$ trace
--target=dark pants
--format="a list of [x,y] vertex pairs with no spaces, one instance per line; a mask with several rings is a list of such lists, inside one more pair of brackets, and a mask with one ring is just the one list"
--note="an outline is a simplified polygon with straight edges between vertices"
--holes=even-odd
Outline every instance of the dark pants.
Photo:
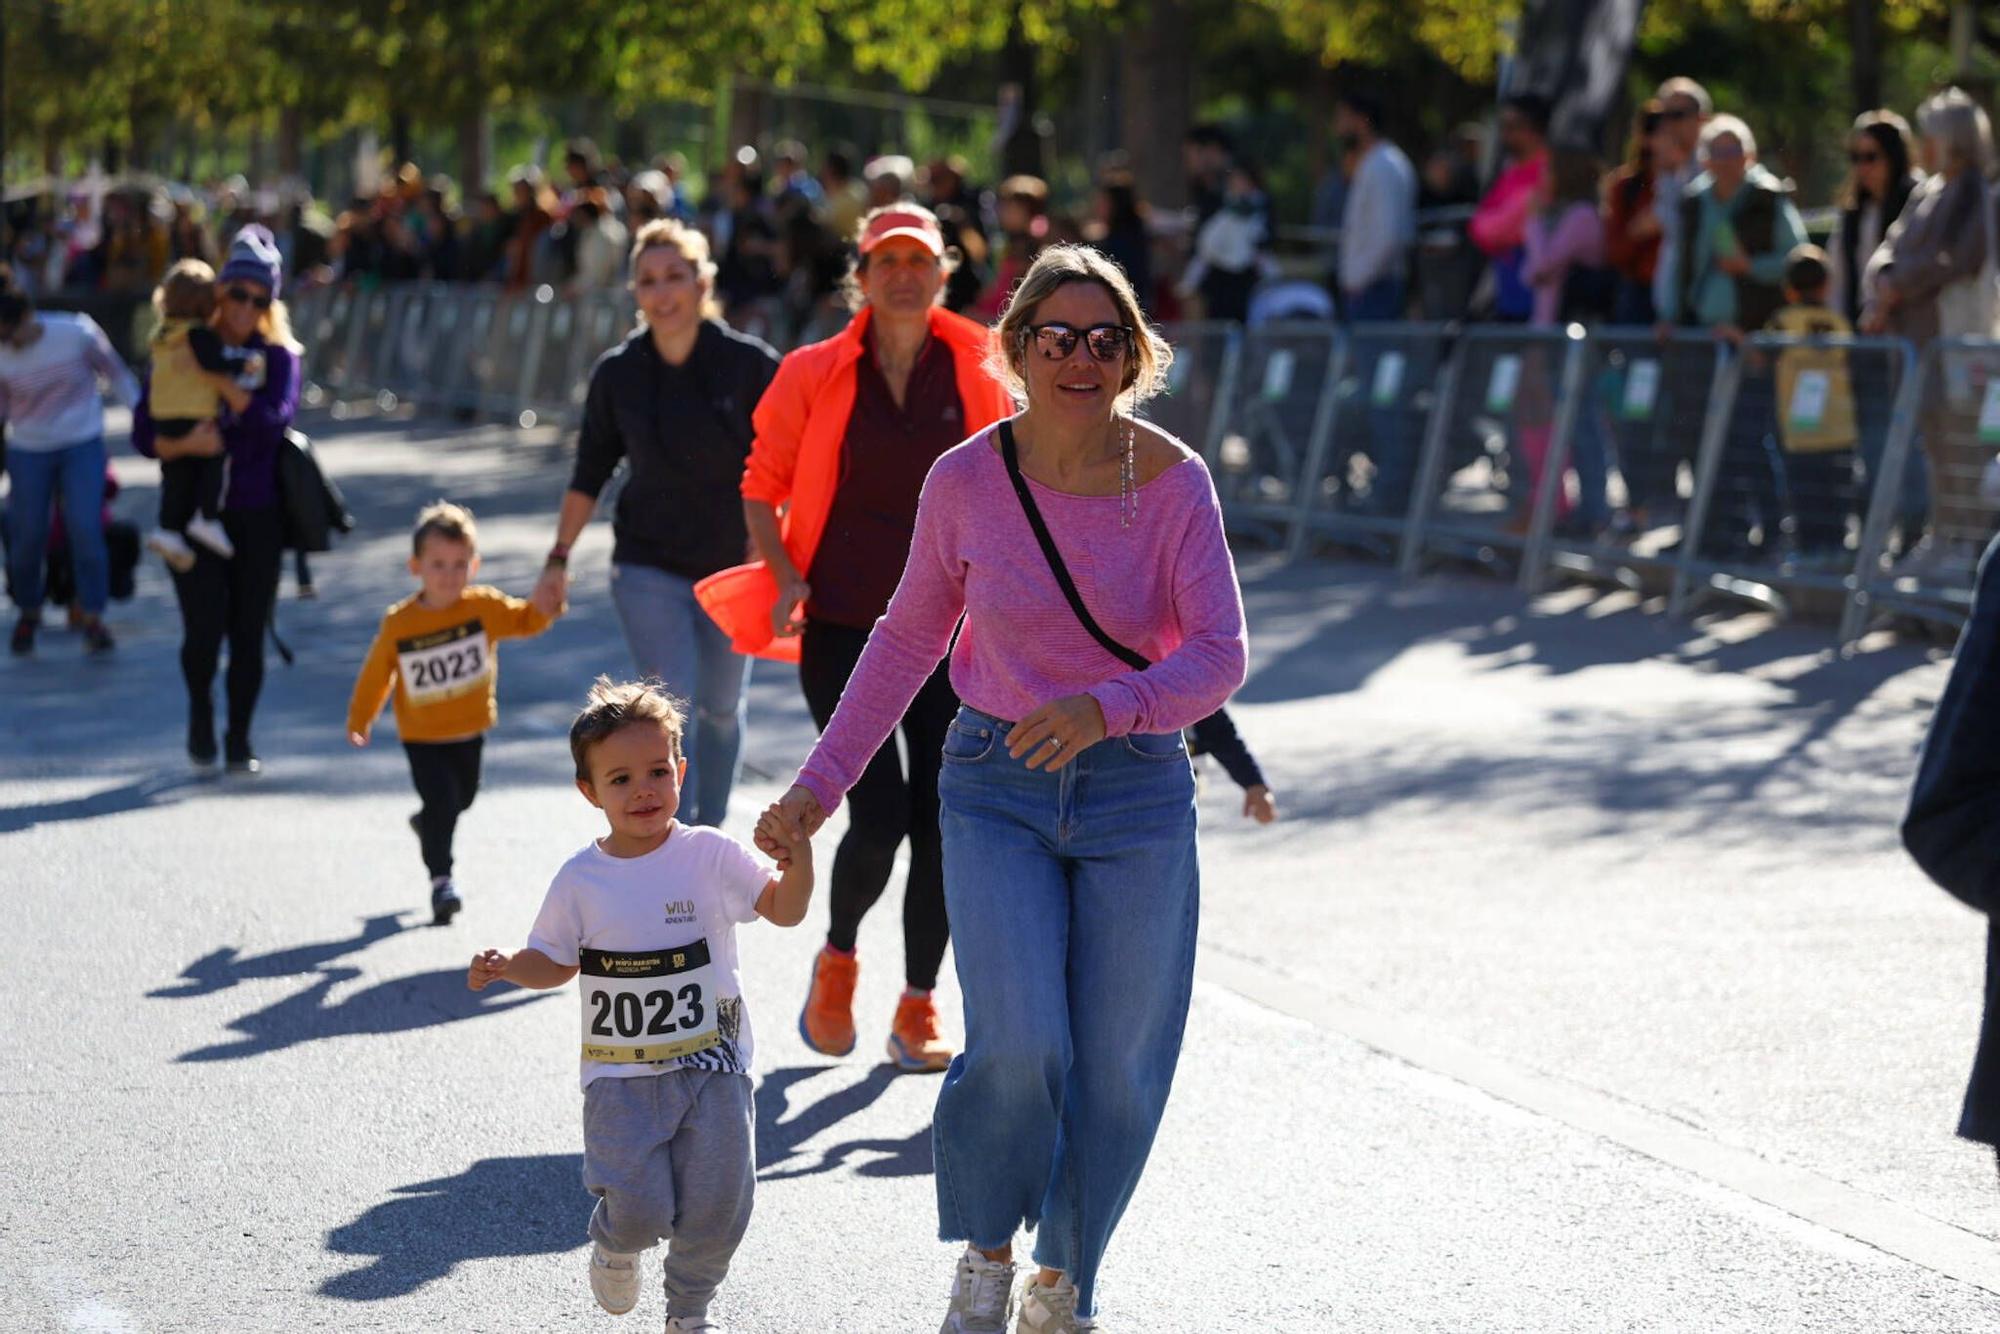
[[483,735],[452,742],[404,742],[413,782],[423,804],[416,819],[425,867],[433,879],[450,877],[453,867],[453,840],[458,817],[473,804],[480,782]]
[[281,571],[282,529],[280,510],[273,508],[225,511],[222,522],[237,554],[229,561],[197,546],[195,566],[173,578],[183,624],[181,664],[189,696],[189,749],[196,755],[214,754],[213,684],[225,638],[228,644],[226,752],[234,759],[249,755],[251,723],[264,677],[264,644]]
[[161,462],[159,526],[165,531],[180,532],[198,514],[213,520],[219,517],[226,476],[226,460],[221,456],[207,458],[189,457]]
[[[847,797],[850,825],[835,854],[831,874],[829,943],[841,950],[854,950],[860,922],[886,889],[899,846],[907,836],[912,854],[903,912],[907,985],[923,991],[934,988],[949,935],[944,899],[938,785],[944,739],[959,706],[942,663],[920,690],[900,723],[913,769],[906,781],[892,736],[878,750]],[[869,636],[866,631],[810,619],[802,638],[800,672],[803,691],[816,724],[823,730],[830,720]]]

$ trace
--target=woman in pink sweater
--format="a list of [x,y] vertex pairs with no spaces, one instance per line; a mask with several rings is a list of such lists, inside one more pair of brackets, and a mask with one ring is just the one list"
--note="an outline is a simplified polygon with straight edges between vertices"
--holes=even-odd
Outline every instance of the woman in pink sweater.
[[[942,455],[924,484],[908,565],[832,719],[792,788],[760,824],[759,844],[775,855],[779,827],[814,831],[838,802],[937,662],[950,652],[950,681],[965,705],[947,733],[940,784],[946,898],[965,1009],[966,1046],[945,1075],[933,1135],[942,1240],[964,1242],[944,1331],[1003,1330],[1012,1307],[1013,1237],[1036,1226],[1039,1274],[1020,1299],[1036,1330],[1086,1329],[1102,1254],[1142,1171],[1173,1078],[1192,984],[1198,896],[1194,784],[1180,731],[1216,710],[1243,681],[1247,656],[1241,602],[1212,482],[1198,456],[1129,411],[1161,386],[1171,352],[1147,326],[1124,274],[1093,250],[1065,245],[1047,249],[1027,273],[998,329],[1006,376],[1025,410]],[[1035,533],[1031,504],[1099,636],[1084,624]]]

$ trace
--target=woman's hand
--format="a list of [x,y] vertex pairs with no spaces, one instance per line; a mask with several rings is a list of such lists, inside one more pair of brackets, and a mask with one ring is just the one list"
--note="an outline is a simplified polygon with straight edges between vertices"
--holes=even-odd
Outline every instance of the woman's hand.
[[566,565],[551,563],[546,565],[530,596],[530,602],[542,615],[554,619],[566,608],[566,596],[569,579]]
[[184,458],[220,456],[224,451],[224,443],[218,426],[212,419],[199,424],[186,435],[176,440],[155,436],[155,451],[164,462]]
[[1045,704],[1019,721],[1009,735],[1009,754],[1015,758],[1027,757],[1026,768],[1053,771],[1064,766],[1082,750],[1106,737],[1107,727],[1099,701],[1087,694],[1077,694]]
[[1750,274],[1751,266],[1749,259],[1740,252],[1733,252],[1718,257],[1715,261],[1716,267],[1724,273],[1732,277],[1742,277]]
[[800,635],[805,627],[804,604],[811,595],[810,585],[801,578],[779,581],[777,601],[773,608],[771,621],[774,636],[780,638],[792,638]]
[[1259,824],[1269,824],[1279,818],[1274,794],[1267,785],[1257,785],[1245,790],[1243,814]]
[[800,785],[794,785],[760,819],[754,838],[757,847],[785,867],[789,867],[791,845],[799,839],[810,839],[825,823],[827,814],[811,791]]

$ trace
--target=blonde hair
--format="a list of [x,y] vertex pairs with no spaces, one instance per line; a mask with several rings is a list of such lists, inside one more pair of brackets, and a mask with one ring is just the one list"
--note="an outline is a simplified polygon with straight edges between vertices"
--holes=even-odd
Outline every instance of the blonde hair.
[[674,251],[693,269],[704,292],[701,311],[702,318],[721,319],[723,309],[714,294],[714,282],[718,269],[712,258],[708,240],[702,233],[673,218],[659,218],[641,227],[635,235],[629,257],[630,285],[635,284],[640,260],[647,251],[658,248]]
[[1024,367],[1029,330],[1040,304],[1060,288],[1075,283],[1094,283],[1109,295],[1122,323],[1134,330],[1117,406],[1130,409],[1163,391],[1174,355],[1172,348],[1147,321],[1124,270],[1092,247],[1064,242],[1042,250],[1016,288],[997,327],[997,347],[991,368],[1017,402],[1027,404],[1028,394]]
[[475,518],[469,509],[451,502],[440,500],[422,509],[417,516],[412,538],[413,555],[420,556],[426,539],[435,536],[462,543],[477,551],[477,530]]
[[585,706],[572,722],[569,739],[577,780],[590,782],[589,758],[592,748],[626,726],[643,723],[655,724],[667,733],[674,758],[682,756],[685,710],[656,679],[615,683],[607,676],[600,675],[591,686]]
[[[857,313],[868,304],[861,280],[867,269],[868,256],[859,252],[858,244],[876,218],[884,214],[895,213],[915,215],[927,219],[942,232],[941,224],[932,210],[913,202],[900,202],[871,208],[858,221],[852,241],[857,249],[840,284],[840,292],[850,311]],[[946,247],[939,260],[941,272],[948,278],[959,266],[961,255],[955,247]],[[942,285],[934,301],[940,305],[945,298],[946,291]]]
[[152,294],[152,306],[161,320],[172,319],[206,321],[212,316],[216,305],[215,288],[215,270],[203,260],[189,258],[181,260],[169,268]]

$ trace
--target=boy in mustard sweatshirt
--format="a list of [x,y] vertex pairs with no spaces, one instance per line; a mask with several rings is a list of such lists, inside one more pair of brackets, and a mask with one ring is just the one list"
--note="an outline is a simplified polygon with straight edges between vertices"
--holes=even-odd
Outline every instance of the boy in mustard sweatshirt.
[[440,500],[418,514],[409,569],[422,585],[418,593],[390,607],[356,681],[346,723],[353,746],[367,746],[376,717],[393,692],[396,721],[422,807],[411,819],[429,873],[434,924],[447,925],[463,904],[452,878],[452,843],[458,816],[472,804],[479,785],[484,733],[496,724],[497,641],[540,634],[552,621],[529,603],[486,586],[467,586],[479,565],[475,520],[466,508]]

